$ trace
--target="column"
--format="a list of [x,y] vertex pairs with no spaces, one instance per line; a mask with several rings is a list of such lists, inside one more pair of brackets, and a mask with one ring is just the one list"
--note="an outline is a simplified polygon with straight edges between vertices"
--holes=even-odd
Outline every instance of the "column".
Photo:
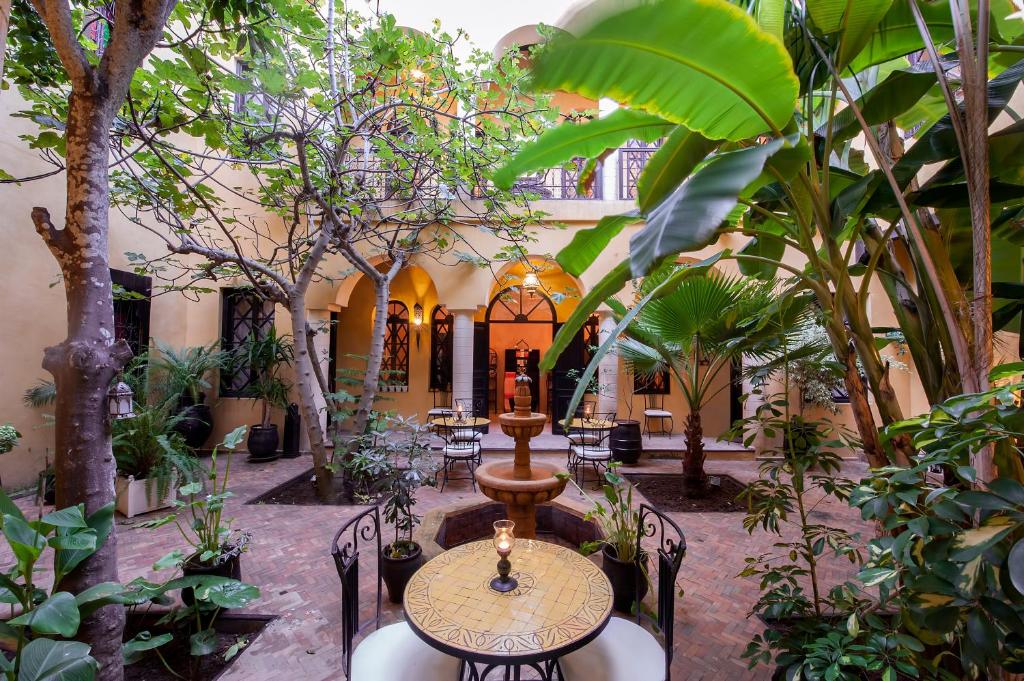
[[[328,380],[330,350],[329,346],[330,336],[330,311],[309,309],[307,313],[307,320],[313,332],[314,361],[318,362],[320,370],[325,379]],[[330,437],[327,431],[327,417],[326,402],[320,390],[314,390],[314,396],[320,420],[320,424],[325,440],[330,444]],[[306,452],[310,451],[308,432],[304,426],[300,431],[300,450]]]
[[[602,199],[607,200],[618,200],[619,153],[616,149],[603,161],[601,181]],[[619,108],[617,102],[608,98],[600,98],[598,112],[599,118],[604,118]]]
[[455,399],[473,399],[473,388],[474,322],[475,310],[459,310],[449,309],[453,316],[452,363],[452,392],[453,404]]
[[[598,371],[598,412],[618,412],[618,386],[619,360],[617,352],[613,349],[600,360]],[[601,346],[611,338],[616,324],[609,310],[599,310],[599,337]]]

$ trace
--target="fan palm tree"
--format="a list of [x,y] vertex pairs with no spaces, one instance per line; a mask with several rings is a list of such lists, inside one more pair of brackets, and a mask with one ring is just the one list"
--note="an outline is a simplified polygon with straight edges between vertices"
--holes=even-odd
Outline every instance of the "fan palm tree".
[[[689,409],[684,430],[686,447],[683,465],[684,494],[697,497],[706,491],[705,459],[701,410],[720,392],[728,388],[729,383],[718,379],[742,354],[761,354],[789,327],[804,306],[791,303],[804,299],[780,295],[774,283],[729,276],[712,271],[705,274],[684,279],[670,293],[650,300],[626,329],[625,336],[619,340],[619,352],[636,375],[646,378],[667,370],[679,387]],[[640,296],[646,295],[667,278],[677,267],[661,268],[646,278],[640,286]]]

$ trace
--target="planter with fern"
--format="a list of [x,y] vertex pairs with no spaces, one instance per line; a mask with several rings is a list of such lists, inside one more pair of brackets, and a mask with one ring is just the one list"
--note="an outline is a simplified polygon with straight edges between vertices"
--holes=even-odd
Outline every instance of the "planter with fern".
[[168,402],[157,406],[135,405],[135,418],[113,421],[113,453],[117,463],[118,475],[115,486],[117,495],[117,510],[128,517],[174,505],[177,484],[201,478],[202,466],[176,427],[183,417],[172,413],[172,407]]
[[169,398],[177,400],[176,409],[181,418],[176,424],[175,430],[182,435],[189,448],[197,450],[206,442],[213,430],[214,424],[212,411],[206,401],[206,391],[212,387],[209,378],[212,372],[227,367],[228,354],[217,349],[215,344],[178,349],[157,343],[159,354],[153,361],[153,368],[164,383],[163,388]]
[[250,462],[263,462],[275,460],[280,456],[278,449],[280,438],[277,425],[271,422],[273,408],[284,409],[288,407],[291,385],[281,377],[281,371],[293,361],[293,347],[290,335],[279,336],[272,327],[264,336],[251,335],[238,348],[233,359],[240,367],[247,369],[254,378],[248,387],[247,394],[261,404],[261,422],[249,429],[247,444]]

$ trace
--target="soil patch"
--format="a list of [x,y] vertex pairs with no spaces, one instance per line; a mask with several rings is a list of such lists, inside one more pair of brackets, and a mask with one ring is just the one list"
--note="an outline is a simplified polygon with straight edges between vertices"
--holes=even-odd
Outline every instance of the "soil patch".
[[[191,656],[189,649],[189,631],[167,632],[174,634],[174,639],[158,649],[164,660],[152,650],[140,660],[124,668],[124,681],[179,681],[183,678],[189,681],[212,681],[218,678],[255,640],[275,617],[269,616],[222,613],[214,625],[216,632],[216,652],[199,658]],[[154,615],[129,615],[124,637],[128,640],[141,631],[148,631],[155,636],[166,631],[156,624]],[[237,644],[240,648],[230,660],[224,659],[229,649]],[[165,666],[164,661],[177,675],[172,674]]]
[[250,504],[268,504],[314,506],[322,505],[337,506],[352,506],[361,505],[345,487],[340,476],[333,478],[333,488],[329,497],[325,500],[319,497],[313,480],[314,470],[310,469],[245,503]]
[[624,475],[644,496],[653,506],[664,512],[746,512],[747,508],[743,502],[737,501],[737,497],[746,486],[728,475],[708,476],[719,480],[719,485],[709,485],[707,494],[700,498],[683,497],[683,476],[679,474],[628,474]]

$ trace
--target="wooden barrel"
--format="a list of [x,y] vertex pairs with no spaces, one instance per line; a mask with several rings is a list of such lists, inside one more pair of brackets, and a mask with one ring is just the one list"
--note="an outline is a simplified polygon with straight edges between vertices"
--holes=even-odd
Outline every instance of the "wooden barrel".
[[610,447],[613,459],[627,465],[636,464],[643,452],[640,422],[636,420],[618,420],[610,436]]

